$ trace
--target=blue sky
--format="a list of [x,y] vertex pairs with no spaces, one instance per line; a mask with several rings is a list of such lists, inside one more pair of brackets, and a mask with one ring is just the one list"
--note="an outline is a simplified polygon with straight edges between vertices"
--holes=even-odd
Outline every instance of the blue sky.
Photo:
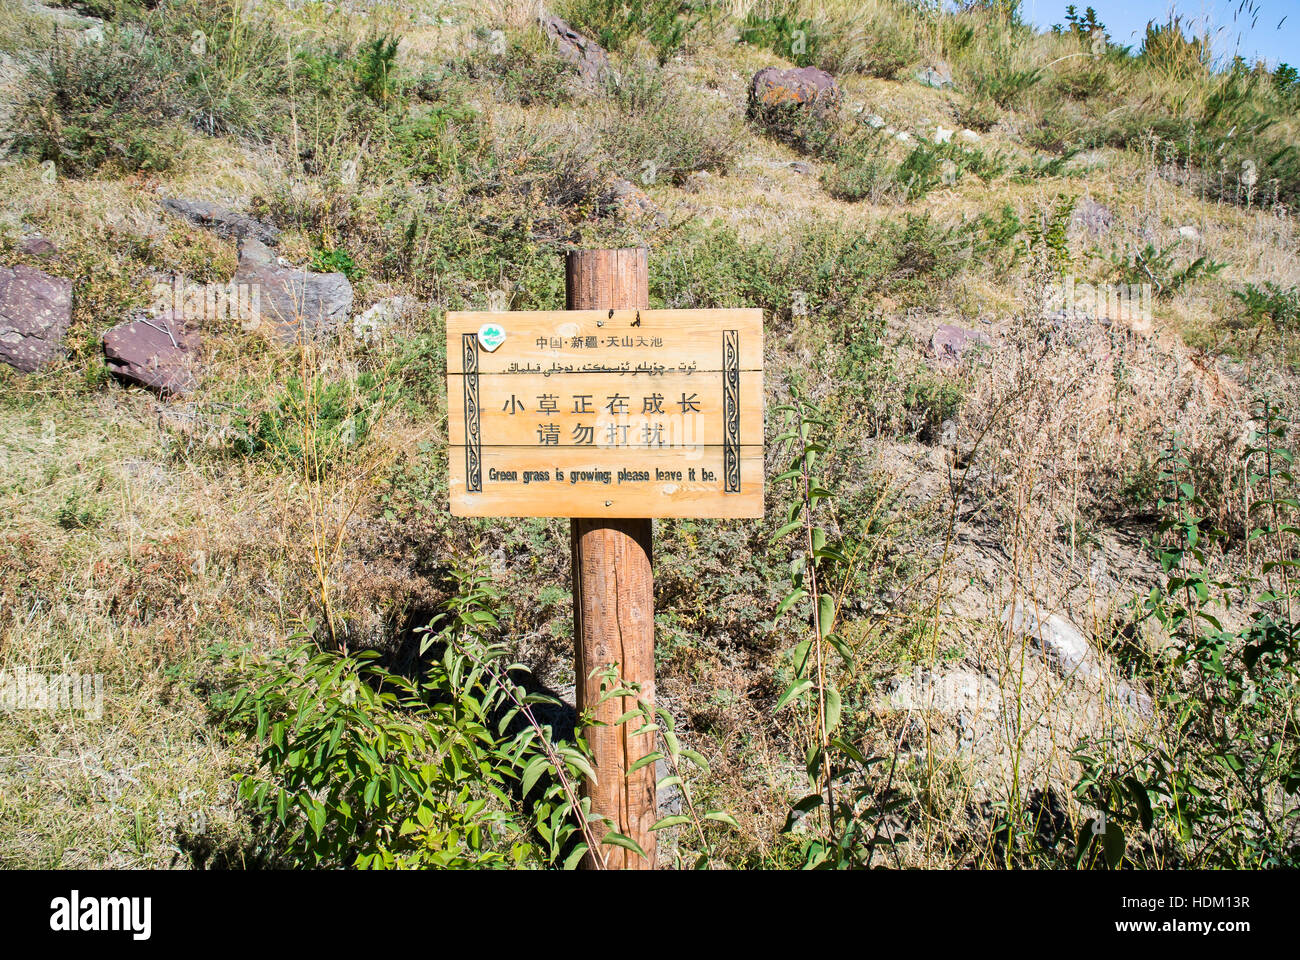
[[[1229,58],[1237,51],[1249,61],[1261,58],[1274,67],[1278,61],[1300,66],[1300,0],[1214,0],[1133,0],[1078,0],[1075,5],[1081,11],[1091,4],[1115,43],[1139,47],[1148,20],[1166,21],[1171,6],[1183,16],[1185,25],[1191,18],[1198,34],[1210,23],[1213,49],[1216,56]],[[1065,22],[1064,12],[1069,0],[1022,0],[1024,17],[1042,28]]]

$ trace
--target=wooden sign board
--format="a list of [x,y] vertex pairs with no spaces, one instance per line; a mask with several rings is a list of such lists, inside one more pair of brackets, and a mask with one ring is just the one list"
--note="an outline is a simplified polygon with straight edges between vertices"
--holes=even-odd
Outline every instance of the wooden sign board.
[[761,310],[600,310],[448,313],[447,348],[451,512],[459,516],[637,517],[745,518],[763,515],[763,333]]

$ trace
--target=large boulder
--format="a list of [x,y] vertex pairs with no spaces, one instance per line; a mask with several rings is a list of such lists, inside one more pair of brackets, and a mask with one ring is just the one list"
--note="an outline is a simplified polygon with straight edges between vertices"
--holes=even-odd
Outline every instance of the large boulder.
[[72,283],[66,279],[53,277],[29,266],[20,265],[13,268],[0,267],[0,360],[24,372],[33,372],[54,357],[61,350],[61,343],[71,321]]
[[562,18],[545,14],[540,21],[541,27],[554,46],[559,56],[573,65],[583,80],[591,84],[602,83],[609,74],[610,64],[607,53],[599,44],[577,32]]
[[252,238],[264,244],[273,245],[278,241],[280,230],[239,212],[206,201],[177,198],[162,198],[159,202],[164,208],[196,225],[210,229],[226,239],[237,240]]
[[104,333],[102,341],[106,364],[110,372],[125,382],[138,385],[167,397],[184,395],[193,389],[197,381],[195,374],[201,342],[197,329],[176,312],[121,323]]
[[825,119],[834,115],[839,109],[842,102],[842,91],[833,76],[822,70],[812,67],[786,69],[766,67],[756,73],[750,82],[748,98],[748,114],[751,119],[768,119],[788,111],[795,110]]
[[348,320],[354,291],[343,273],[316,273],[283,265],[266,245],[250,237],[241,242],[239,265],[232,282],[250,285],[252,302],[257,304],[260,324],[269,325],[276,337],[286,342],[297,342],[300,337],[313,341],[323,340]]

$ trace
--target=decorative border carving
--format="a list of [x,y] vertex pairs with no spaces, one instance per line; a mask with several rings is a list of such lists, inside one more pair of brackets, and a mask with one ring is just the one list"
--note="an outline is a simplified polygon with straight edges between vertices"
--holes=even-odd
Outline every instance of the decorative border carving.
[[740,400],[739,396],[740,378],[739,364],[740,356],[738,330],[723,330],[723,382],[724,460],[723,471],[724,493],[739,493],[741,488],[740,469]]
[[466,488],[468,492],[482,492],[480,411],[479,402],[479,353],[477,335],[473,333],[464,333],[462,337],[464,363],[463,368],[465,423]]

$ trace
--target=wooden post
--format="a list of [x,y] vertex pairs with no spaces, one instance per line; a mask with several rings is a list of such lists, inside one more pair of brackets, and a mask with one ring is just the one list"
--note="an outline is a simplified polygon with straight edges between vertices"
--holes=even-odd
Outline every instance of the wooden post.
[[[589,674],[617,662],[623,682],[639,682],[644,700],[654,703],[654,605],[651,519],[571,519],[573,594],[574,599],[576,704],[579,713],[590,709],[604,725],[586,728],[598,780],[583,784],[593,812],[609,818],[613,828],[637,842],[648,855],[648,860],[620,847],[606,844],[594,853],[613,869],[652,869],[655,863],[655,836],[649,829],[656,820],[656,766],[652,762],[628,776],[627,768],[654,749],[654,734],[637,734],[639,718],[617,727],[613,722],[636,705],[632,698],[614,698],[596,708],[602,682]],[[648,309],[648,252],[643,248],[569,252],[566,267],[566,309]],[[590,852],[582,865],[593,869],[596,865]]]

